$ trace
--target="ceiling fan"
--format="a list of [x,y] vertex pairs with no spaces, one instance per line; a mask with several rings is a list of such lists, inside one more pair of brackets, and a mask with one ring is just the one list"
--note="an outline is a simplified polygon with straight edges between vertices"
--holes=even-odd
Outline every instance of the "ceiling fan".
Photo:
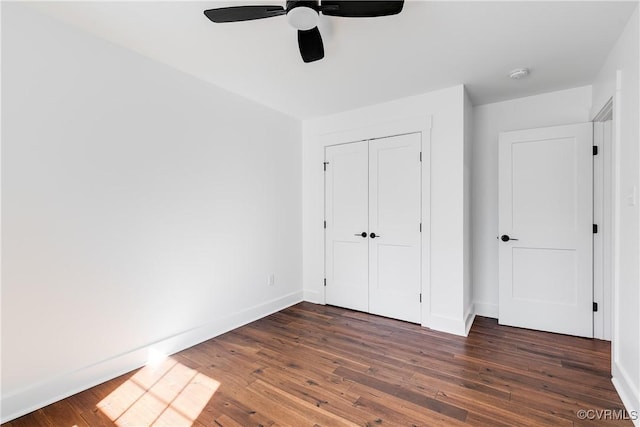
[[324,49],[321,35],[317,25],[320,13],[331,16],[354,18],[379,17],[398,14],[402,10],[404,1],[332,1],[328,0],[316,1],[300,1],[290,0],[286,2],[286,7],[265,5],[247,6],[236,6],[210,9],[204,11],[205,16],[213,22],[218,23],[245,21],[286,15],[290,25],[298,30],[298,44],[303,61],[307,63],[319,60],[324,57]]

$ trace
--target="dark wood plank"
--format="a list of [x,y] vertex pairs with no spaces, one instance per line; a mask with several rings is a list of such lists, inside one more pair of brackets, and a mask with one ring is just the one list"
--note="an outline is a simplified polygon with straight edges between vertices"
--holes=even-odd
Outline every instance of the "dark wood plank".
[[439,401],[429,396],[406,388],[401,386],[377,379],[371,376],[353,371],[343,367],[339,367],[334,373],[359,384],[372,388],[378,391],[425,408],[431,411],[436,412],[457,420],[462,421],[466,420],[467,412],[465,409],[447,404]]
[[454,336],[408,323],[329,306],[301,303],[175,354],[158,365],[137,370],[2,425],[8,427],[53,427],[61,425],[92,426],[135,425],[141,427],[154,423],[174,427],[181,425],[235,427],[239,426],[348,425],[478,426],[603,425],[632,426],[631,421],[579,420],[576,414],[581,410],[623,409],[622,404],[610,381],[610,346],[607,342],[501,326],[493,319],[477,317],[468,337]]
[[65,425],[81,427],[89,427],[89,425],[82,416],[81,414],[74,410],[73,406],[70,404],[68,399],[59,401],[45,407],[42,411],[50,421],[52,425]]
[[13,420],[9,423],[2,424],[3,426],[16,427],[55,427],[45,415],[42,409],[41,409],[25,415]]

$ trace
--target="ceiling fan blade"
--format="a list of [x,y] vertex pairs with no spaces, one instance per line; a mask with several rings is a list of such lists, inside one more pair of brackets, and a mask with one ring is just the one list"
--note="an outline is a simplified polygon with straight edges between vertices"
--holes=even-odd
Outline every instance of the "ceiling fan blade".
[[298,42],[301,55],[304,62],[307,63],[319,60],[324,57],[324,50],[322,38],[318,26],[306,31],[298,30]]
[[272,17],[286,14],[285,9],[281,6],[237,6],[220,8],[205,10],[204,13],[207,18],[216,23],[234,22],[252,20]]
[[404,1],[334,1],[329,0],[321,2],[321,10],[324,15],[355,18],[362,17],[378,17],[398,14],[402,11]]

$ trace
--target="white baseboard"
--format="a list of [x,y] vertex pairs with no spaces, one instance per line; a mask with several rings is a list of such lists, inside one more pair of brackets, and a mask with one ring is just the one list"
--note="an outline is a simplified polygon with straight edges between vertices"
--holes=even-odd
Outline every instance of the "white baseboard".
[[472,326],[476,316],[475,312],[472,305],[467,313],[465,317],[465,332],[464,336],[468,336],[470,330]]
[[492,318],[497,319],[499,315],[498,305],[497,304],[478,302],[474,302],[474,311],[475,315],[479,316]]
[[319,291],[304,289],[303,292],[303,299],[304,301],[313,303],[318,304],[325,304],[323,292]]
[[[431,329],[460,336],[467,336],[468,332],[467,325],[467,319],[459,319],[434,315],[433,314],[421,324]],[[471,324],[469,324],[470,329]]]
[[254,321],[302,301],[303,293],[298,291],[237,312],[233,314],[185,331],[155,342],[150,343],[130,351],[60,375],[29,386],[2,397],[0,405],[2,412],[0,416],[0,422],[4,423],[55,402],[143,366],[148,362],[149,352],[152,349],[163,354],[173,354],[234,329]]
[[612,382],[633,422],[636,427],[640,427],[640,390],[634,385],[625,369],[616,362],[614,361],[612,365]]

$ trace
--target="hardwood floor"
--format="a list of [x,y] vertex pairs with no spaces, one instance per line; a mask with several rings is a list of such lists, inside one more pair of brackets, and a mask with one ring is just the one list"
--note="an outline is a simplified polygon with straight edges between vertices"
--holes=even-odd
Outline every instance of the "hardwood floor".
[[[606,342],[500,326],[493,319],[477,318],[468,338],[452,336],[407,323],[328,306],[301,303],[277,313],[7,423],[7,427],[30,426],[146,426],[151,424],[176,427],[181,425],[210,426],[466,426],[471,425],[512,426],[633,425],[629,420],[619,420],[623,406],[610,381],[610,345]],[[613,410],[606,419],[580,420],[577,415],[580,410],[593,410],[587,414],[591,419],[597,415],[596,410]]]

